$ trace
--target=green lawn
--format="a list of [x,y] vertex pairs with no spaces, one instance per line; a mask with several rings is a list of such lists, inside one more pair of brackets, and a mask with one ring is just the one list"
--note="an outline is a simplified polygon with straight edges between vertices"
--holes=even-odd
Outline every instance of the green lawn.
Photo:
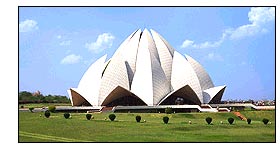
[[[163,124],[162,117],[167,115],[166,114],[149,113],[116,113],[116,121],[113,122],[108,119],[108,113],[93,113],[94,119],[90,120],[86,120],[85,113],[71,113],[72,119],[66,119],[63,117],[63,113],[52,113],[50,118],[45,118],[42,112],[38,113],[24,112],[19,112],[19,142],[275,142],[275,111],[242,111],[241,113],[247,117],[252,119],[252,124],[248,125],[247,122],[240,120],[231,113],[184,113],[170,114],[168,115],[170,119],[168,124]],[[208,125],[204,119],[209,116],[213,118],[212,125]],[[271,124],[265,125],[260,121],[264,118],[268,118],[271,122]],[[229,125],[227,121],[228,117],[233,117],[235,120],[233,125]],[[135,119],[136,114],[142,117],[141,123],[137,123]],[[192,124],[187,123],[191,120]],[[223,124],[219,123],[223,120]]]

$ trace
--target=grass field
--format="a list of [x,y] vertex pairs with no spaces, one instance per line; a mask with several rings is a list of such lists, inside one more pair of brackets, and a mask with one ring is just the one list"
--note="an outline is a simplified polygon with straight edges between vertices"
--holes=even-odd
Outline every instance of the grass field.
[[[246,121],[243,121],[238,118],[232,113],[179,113],[173,114],[141,113],[116,113],[116,120],[112,122],[108,118],[109,113],[93,113],[94,119],[90,120],[86,120],[85,113],[71,113],[71,119],[66,119],[63,117],[63,113],[52,113],[50,118],[45,118],[42,112],[35,113],[27,112],[19,112],[19,142],[275,142],[275,111],[242,111],[241,113],[247,117],[252,119],[252,122],[249,126]],[[204,119],[209,116],[213,118],[212,125],[208,125]],[[169,116],[170,119],[168,124],[164,124],[162,120],[162,116]],[[264,118],[268,118],[271,122],[271,124],[265,125],[260,121]],[[227,121],[228,117],[233,117],[235,120],[232,126]],[[141,123],[137,123],[135,119],[136,114],[142,117]],[[190,120],[193,124],[188,124]],[[220,124],[222,120],[224,124]]]

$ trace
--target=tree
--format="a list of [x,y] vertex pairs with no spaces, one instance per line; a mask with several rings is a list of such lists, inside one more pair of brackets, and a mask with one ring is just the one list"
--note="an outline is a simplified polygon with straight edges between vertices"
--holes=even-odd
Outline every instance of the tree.
[[136,117],[136,121],[139,122],[141,121],[141,116],[137,115]]
[[165,110],[166,115],[167,114],[171,114],[172,112],[172,108],[170,107],[166,107]]
[[164,116],[163,119],[163,121],[166,125],[168,123],[169,119],[169,117],[168,116]]
[[19,92],[19,102],[20,104],[25,103],[36,103],[40,102],[41,104],[41,102],[46,103],[56,103],[54,102],[61,103],[69,103],[70,101],[70,99],[65,96],[55,95],[50,95],[50,94],[46,96],[43,95],[39,92],[41,91],[37,91],[32,94],[31,92],[23,91],[21,92]]
[[86,114],[87,121],[88,119],[89,121],[92,117],[92,114]]
[[210,117],[208,117],[205,119],[208,124],[211,124],[212,120],[212,118]]
[[234,118],[230,118],[232,117],[228,118],[228,120],[229,124],[233,124],[234,120]]
[[110,120],[113,121],[115,120],[116,116],[115,114],[110,114],[109,117]]
[[25,91],[23,91],[19,93],[19,100],[28,100],[32,97],[32,93]]

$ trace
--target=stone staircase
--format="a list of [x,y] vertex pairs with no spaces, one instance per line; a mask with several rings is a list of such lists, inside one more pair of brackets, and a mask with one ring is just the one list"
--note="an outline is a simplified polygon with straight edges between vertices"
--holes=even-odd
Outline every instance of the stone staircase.
[[113,111],[111,110],[115,107],[109,107],[103,106],[105,107],[101,107],[103,108],[99,111],[102,112],[107,112],[110,111],[108,112]]

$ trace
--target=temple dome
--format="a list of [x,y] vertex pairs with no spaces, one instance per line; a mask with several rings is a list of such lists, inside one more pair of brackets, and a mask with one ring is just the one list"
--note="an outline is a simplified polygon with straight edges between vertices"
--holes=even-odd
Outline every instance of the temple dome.
[[221,99],[226,86],[221,86],[215,87],[210,77],[204,68],[195,60],[188,55],[184,56],[179,53],[161,36],[153,30],[148,31],[147,28],[143,30],[139,29],[134,32],[121,44],[112,57],[106,61],[106,55],[102,57],[92,64],[82,77],[77,88],[70,88],[68,92],[73,106],[89,105],[96,106],[115,106],[120,105],[125,106],[146,105],[150,106],[163,105],[175,105],[177,99],[183,100],[182,104],[196,104],[196,105],[212,103],[219,103]]

